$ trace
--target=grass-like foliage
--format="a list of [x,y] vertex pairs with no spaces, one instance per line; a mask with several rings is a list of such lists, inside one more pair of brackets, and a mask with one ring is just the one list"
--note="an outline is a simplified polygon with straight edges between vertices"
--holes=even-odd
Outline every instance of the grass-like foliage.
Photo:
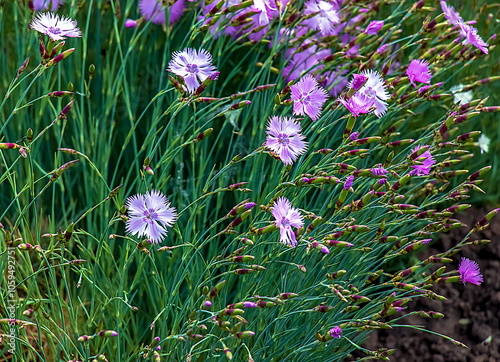
[[[478,188],[488,168],[471,158],[480,134],[470,129],[471,119],[483,112],[497,112],[496,97],[466,100],[468,90],[480,94],[499,79],[494,34],[498,29],[498,6],[476,0],[444,12],[438,1],[216,1],[212,3],[159,1],[160,14],[151,17],[156,0],[71,0],[46,2],[59,18],[44,9],[44,1],[0,1],[0,269],[0,352],[12,361],[220,361],[340,361],[356,349],[364,350],[368,359],[387,359],[392,350],[367,351],[360,346],[371,329],[405,327],[403,316],[444,317],[440,312],[407,310],[406,303],[415,298],[444,299],[430,288],[442,282],[482,282],[476,264],[466,260],[459,271],[452,258],[464,245],[489,243],[465,239],[442,253],[423,260],[409,255],[442,232],[464,226],[452,216],[470,206],[462,201]],[[498,210],[493,211],[475,224],[471,231],[482,229]],[[447,90],[462,83],[461,93]]]

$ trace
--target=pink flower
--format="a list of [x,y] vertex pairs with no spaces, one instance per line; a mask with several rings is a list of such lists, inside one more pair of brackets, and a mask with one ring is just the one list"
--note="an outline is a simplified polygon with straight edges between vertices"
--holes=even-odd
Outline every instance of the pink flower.
[[189,93],[193,93],[204,80],[211,76],[216,76],[216,67],[212,65],[212,57],[210,53],[203,49],[196,50],[189,48],[187,48],[182,51],[173,53],[172,59],[167,70],[183,78],[186,84]]
[[350,98],[346,101],[345,99],[339,98],[338,99],[351,113],[353,117],[359,117],[360,114],[364,114],[369,113],[372,111],[371,109],[374,104],[374,101],[365,95],[357,93]]
[[371,169],[371,173],[375,176],[382,176],[388,173],[388,172],[384,167],[380,166]]
[[333,31],[335,26],[340,22],[339,16],[333,5],[326,1],[322,1],[310,0],[305,5],[304,15],[307,15],[318,12],[320,13],[304,21],[304,25],[305,25],[314,30],[318,30],[322,35],[326,36],[331,35]]
[[267,138],[265,146],[277,154],[285,165],[291,165],[296,160],[298,156],[305,153],[307,148],[307,143],[303,141],[305,138],[301,133],[301,128],[300,124],[292,118],[284,117],[272,116],[268,122],[267,131]]
[[349,140],[352,141],[357,140],[359,136],[359,132],[355,131],[357,132],[353,132],[349,137]]
[[440,1],[440,4],[446,19],[453,25],[457,25],[458,23],[463,22],[463,20],[458,12],[456,12],[452,5],[447,5],[446,1]]
[[[57,11],[59,7],[63,4],[64,0],[33,0],[33,4],[35,12],[36,11],[42,11],[44,10]],[[49,4],[50,6],[51,4],[50,9],[49,8]]]
[[[429,175],[432,165],[436,163],[435,159],[433,157],[428,150],[416,158],[420,164],[411,166],[415,169],[411,171],[410,174],[420,176]],[[411,154],[422,148],[424,146],[417,146],[409,153]]]
[[457,23],[460,27],[459,32],[460,36],[465,37],[463,43],[464,45],[471,44],[480,49],[483,53],[488,54],[488,44],[485,42],[483,40],[479,34],[477,29],[471,26],[464,23],[464,22]]
[[163,240],[167,233],[166,227],[172,227],[175,223],[177,219],[176,208],[170,207],[170,203],[160,191],[152,190],[143,195],[138,194],[128,198],[126,204],[129,214],[129,218],[126,223],[126,231],[133,235],[138,234],[138,237],[145,236],[154,243],[157,244]]
[[291,98],[294,102],[293,107],[293,111],[294,115],[303,115],[307,114],[314,122],[319,118],[321,113],[321,109],[327,98],[326,92],[323,88],[319,87],[317,82],[311,75],[307,75],[298,82],[290,87],[291,93]]
[[385,85],[381,75],[376,71],[368,70],[364,70],[361,74],[368,78],[368,79],[364,85],[361,89],[359,89],[358,93],[365,95],[369,101],[373,101],[373,106],[375,106],[374,114],[379,118],[386,112],[387,108],[387,104],[385,101],[389,99],[390,96],[386,89],[386,85]]
[[281,196],[273,205],[272,214],[274,216],[276,225],[280,230],[280,241],[285,244],[294,247],[297,245],[296,237],[291,227],[299,228],[304,225],[303,218],[299,211],[295,208],[294,208],[289,200]]
[[367,79],[368,78],[361,74],[356,74],[353,76],[353,80],[348,83],[348,87],[355,90],[359,90],[364,84]]
[[335,326],[334,328],[330,329],[329,334],[330,332],[331,337],[335,338],[339,338],[341,337],[342,329],[341,330],[340,326]]
[[347,177],[344,185],[344,190],[347,190],[351,188],[353,184],[354,177],[355,176],[351,175]]
[[266,25],[269,24],[269,20],[272,19],[272,13],[277,10],[277,8],[273,6],[273,4],[271,0],[254,0],[254,7],[257,11],[261,11],[260,12],[257,16],[257,22],[258,26]]
[[379,30],[383,27],[384,23],[383,21],[371,21],[365,30],[365,34],[366,33],[369,35],[376,35]]
[[467,258],[463,258],[459,266],[458,271],[459,272],[464,285],[467,281],[473,284],[480,285],[483,281],[483,276],[481,275],[479,267],[477,263]]
[[415,81],[421,83],[430,84],[430,80],[432,76],[429,70],[429,63],[425,60],[412,60],[406,72],[412,85],[417,88]]
[[129,28],[134,27],[137,25],[137,21],[132,19],[127,19],[125,23],[125,27]]
[[[165,7],[163,5],[161,0],[140,0],[139,4],[139,8],[141,15],[145,16],[146,20],[150,20],[152,18],[152,22],[156,24],[166,24],[165,19]],[[179,20],[183,13],[186,6],[184,0],[176,0],[174,4],[169,8],[170,13],[169,22],[170,24],[174,23]]]

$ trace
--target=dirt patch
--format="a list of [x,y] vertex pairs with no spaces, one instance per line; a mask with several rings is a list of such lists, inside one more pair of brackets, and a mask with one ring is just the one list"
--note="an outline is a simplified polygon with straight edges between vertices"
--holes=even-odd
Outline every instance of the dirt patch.
[[[406,324],[418,325],[435,332],[446,335],[465,344],[468,348],[459,347],[439,336],[408,328],[374,331],[362,346],[373,351],[383,347],[398,349],[396,353],[390,357],[390,361],[420,361],[443,362],[454,361],[495,362],[500,361],[500,214],[489,222],[489,228],[473,234],[470,240],[489,239],[491,243],[481,246],[467,246],[453,257],[453,265],[456,269],[462,257],[467,257],[477,262],[484,277],[484,282],[479,286],[471,284],[463,285],[459,283],[437,285],[432,290],[446,297],[446,301],[442,302],[421,298],[417,301],[408,304],[408,310],[420,310],[441,312],[446,316],[441,319],[430,319],[417,316],[410,316],[403,319]],[[421,255],[420,259],[447,250],[465,236],[467,231],[491,209],[471,209],[456,218],[467,224],[470,228],[456,229],[445,235]],[[355,356],[359,358],[366,355],[356,352]]]

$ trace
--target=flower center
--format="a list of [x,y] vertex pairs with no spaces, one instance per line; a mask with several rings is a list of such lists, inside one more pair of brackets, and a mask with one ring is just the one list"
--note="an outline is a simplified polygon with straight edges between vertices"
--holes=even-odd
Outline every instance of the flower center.
[[370,87],[369,87],[365,90],[365,94],[369,97],[372,98],[376,96],[376,94],[375,90],[374,90]]
[[280,144],[287,145],[289,144],[290,140],[289,141],[289,136],[285,134],[279,134],[278,136],[278,140]]
[[281,221],[281,226],[285,227],[289,227],[290,225],[290,221],[285,217],[283,217]]
[[61,29],[56,27],[50,27],[49,30],[50,33],[55,34],[59,34],[61,33]]
[[158,216],[155,210],[150,208],[150,209],[144,211],[144,219],[143,217],[144,222],[151,222],[158,219]]
[[187,64],[186,67],[186,71],[190,73],[196,73],[194,74],[198,73],[198,68],[196,64]]

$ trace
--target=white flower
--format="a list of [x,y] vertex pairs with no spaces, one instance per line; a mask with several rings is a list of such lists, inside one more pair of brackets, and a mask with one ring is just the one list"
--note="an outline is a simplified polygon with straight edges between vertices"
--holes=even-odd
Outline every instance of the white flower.
[[464,104],[468,103],[473,100],[473,95],[472,90],[465,92],[461,92],[464,88],[463,84],[459,84],[450,88],[450,90],[454,95],[454,103]]
[[478,144],[482,155],[483,151],[484,152],[488,153],[489,149],[490,139],[486,136],[483,134],[482,133],[479,139],[478,140]]
[[38,13],[29,26],[32,29],[37,31],[50,37],[52,41],[57,41],[65,39],[67,37],[81,37],[82,35],[81,31],[77,26],[77,21],[69,18],[61,17],[53,13],[47,12],[49,13]]
[[377,107],[374,112],[375,115],[380,118],[387,110],[387,103],[384,101],[389,100],[390,96],[386,89],[386,85],[385,85],[381,75],[376,71],[368,70],[364,70],[361,74],[368,78],[363,87],[360,88],[358,92],[361,94],[366,96],[369,100],[374,102],[373,106]]

